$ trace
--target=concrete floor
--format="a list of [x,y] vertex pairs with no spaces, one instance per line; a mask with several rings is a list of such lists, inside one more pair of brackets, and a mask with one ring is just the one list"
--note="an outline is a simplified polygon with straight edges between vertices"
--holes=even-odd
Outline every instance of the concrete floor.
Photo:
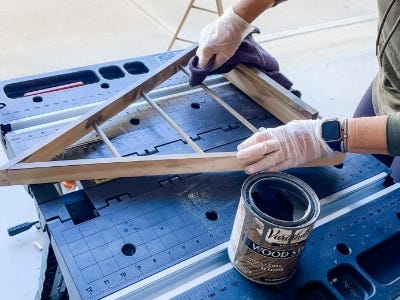
[[[0,52],[0,80],[133,57],[165,51],[184,11],[189,1],[171,0],[122,0],[112,2],[104,0],[68,1],[63,2],[46,0],[28,1],[19,0],[11,1],[0,0],[0,42],[2,46]],[[257,37],[266,50],[278,59],[282,70],[294,83],[294,87],[302,91],[304,100],[319,110],[323,116],[350,116],[360,98],[372,79],[377,69],[374,49],[377,25],[375,0],[304,0],[300,1],[289,1],[265,13],[253,23],[261,29],[261,35]],[[2,299],[33,299],[36,291],[41,263],[41,253],[34,244],[42,241],[41,233],[33,229],[14,237],[8,237],[6,229],[11,226],[36,219],[36,211],[32,200],[22,186],[0,187],[0,196],[2,203],[0,207],[0,294]],[[201,28],[217,17],[213,14],[193,10],[180,35],[196,41]],[[214,8],[216,4],[211,0],[198,1],[198,5]],[[0,164],[8,160],[0,150]],[[174,49],[185,47],[186,43],[175,43]],[[233,2],[224,0],[224,8]]]

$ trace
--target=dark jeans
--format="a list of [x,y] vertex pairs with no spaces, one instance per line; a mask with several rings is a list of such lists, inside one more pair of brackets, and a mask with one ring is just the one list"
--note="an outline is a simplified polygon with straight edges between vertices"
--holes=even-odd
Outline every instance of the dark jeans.
[[[370,85],[359,103],[354,113],[353,117],[357,117],[374,116],[376,115],[374,109],[373,110],[371,85]],[[400,181],[400,158],[387,155],[373,155],[392,170],[392,177],[396,183]]]

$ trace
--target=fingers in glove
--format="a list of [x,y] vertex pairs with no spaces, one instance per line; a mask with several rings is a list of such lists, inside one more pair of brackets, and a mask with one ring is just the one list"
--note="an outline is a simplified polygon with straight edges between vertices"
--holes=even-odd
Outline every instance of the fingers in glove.
[[290,160],[285,160],[280,163],[276,164],[276,165],[269,168],[268,171],[273,172],[279,172],[291,168],[296,167],[292,164],[294,163]]
[[248,174],[253,174],[262,171],[271,171],[274,167],[279,165],[283,162],[285,158],[283,153],[281,152],[283,151],[276,151],[271,153],[270,153],[258,161],[250,165],[245,168],[245,172]]
[[200,68],[204,68],[203,69],[208,67],[211,60],[214,54],[214,49],[210,48],[198,48],[196,54],[198,57],[198,61],[196,67]]
[[258,132],[255,133],[251,136],[245,140],[237,146],[237,150],[241,150],[255,144],[263,142],[269,140],[273,138],[273,135],[267,130],[264,129],[266,128],[260,128]]
[[216,59],[215,64],[212,70],[217,69],[224,64],[227,60],[233,56],[244,38],[254,30],[254,27],[249,24],[235,13],[232,7],[229,7],[216,21],[208,25],[201,30],[199,41],[199,48],[197,55],[200,57],[199,62],[199,67],[204,68],[208,63],[213,55],[216,55]]
[[[197,67],[202,68],[208,68],[211,63],[212,61],[213,63],[211,70],[212,71],[217,69],[227,62],[231,56],[227,56],[224,52],[219,51],[220,44],[214,44],[216,45],[209,46],[205,46],[201,48],[200,47],[196,53],[196,54],[199,58],[198,60]],[[213,56],[215,56],[214,60]],[[234,49],[233,47],[230,48]]]
[[[224,53],[218,53],[216,57],[215,64],[213,68],[213,70],[215,70],[219,68],[227,62],[231,56],[228,56]],[[233,46],[232,49],[234,49]],[[237,49],[233,50],[236,51],[236,50]]]
[[237,158],[242,160],[247,159],[251,159],[251,158],[255,159],[262,156],[267,155],[280,149],[280,145],[277,141],[272,139],[265,142],[257,143],[253,145],[251,145],[237,152]]

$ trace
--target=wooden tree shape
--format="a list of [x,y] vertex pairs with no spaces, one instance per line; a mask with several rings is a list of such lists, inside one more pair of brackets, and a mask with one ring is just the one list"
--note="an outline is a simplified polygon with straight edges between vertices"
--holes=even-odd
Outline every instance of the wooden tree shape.
[[[77,120],[64,127],[60,131],[34,147],[20,154],[0,168],[0,185],[9,185],[57,182],[64,180],[78,180],[171,174],[243,170],[245,163],[236,159],[236,152],[227,152],[205,153],[148,97],[147,93],[180,70],[187,72],[184,68],[197,49],[195,45],[183,51],[166,63],[112,97],[105,103],[83,115]],[[99,126],[138,99],[143,97],[170,123],[193,149],[196,153],[173,155],[156,155],[136,157],[121,157],[103,132]],[[255,69],[251,69],[244,66],[239,66],[226,76],[228,79],[262,106],[268,110],[284,123],[294,119],[305,119],[316,118],[318,113],[306,104],[262,73]],[[48,161],[56,155],[93,130],[95,130],[116,157],[110,158],[83,159],[56,161]],[[201,87],[253,132],[258,130],[202,83]],[[316,161],[309,165],[335,165],[342,162],[342,155],[333,159]]]

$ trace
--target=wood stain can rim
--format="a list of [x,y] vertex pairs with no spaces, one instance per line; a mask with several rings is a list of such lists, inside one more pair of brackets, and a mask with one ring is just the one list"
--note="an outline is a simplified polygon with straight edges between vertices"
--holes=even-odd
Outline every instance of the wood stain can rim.
[[[259,217],[268,221],[277,226],[296,228],[298,226],[304,227],[314,223],[318,217],[320,212],[320,205],[319,198],[311,187],[302,180],[290,174],[279,172],[261,172],[250,176],[244,182],[242,186],[241,195],[249,209],[253,210]],[[263,212],[255,203],[252,194],[256,185],[263,183],[269,183],[272,188],[289,190],[293,192],[301,193],[300,200],[306,200],[308,203],[302,202],[308,206],[307,207],[302,217],[292,221],[288,221],[275,218]]]

